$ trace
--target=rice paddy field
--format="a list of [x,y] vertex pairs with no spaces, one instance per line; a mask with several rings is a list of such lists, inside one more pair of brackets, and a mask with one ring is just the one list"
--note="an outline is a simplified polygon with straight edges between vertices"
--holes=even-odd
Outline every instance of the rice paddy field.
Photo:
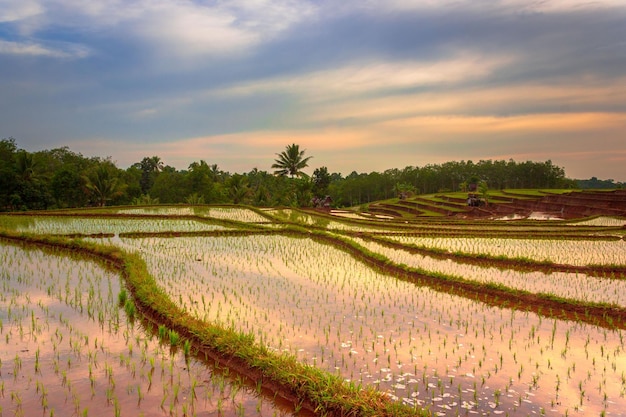
[[166,207],[162,206],[0,216],[0,415],[156,416],[391,415],[479,416],[626,416],[626,219],[599,217],[573,221],[503,221],[431,219],[412,223],[367,219],[344,212],[328,213],[287,209],[260,210],[246,207]]

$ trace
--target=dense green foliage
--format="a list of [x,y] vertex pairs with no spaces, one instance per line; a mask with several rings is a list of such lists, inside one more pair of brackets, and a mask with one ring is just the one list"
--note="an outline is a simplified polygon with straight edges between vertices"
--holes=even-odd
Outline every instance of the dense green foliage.
[[284,162],[284,172],[273,173],[255,168],[248,172],[233,174],[220,170],[217,164],[209,164],[203,160],[191,163],[185,171],[164,164],[158,156],[146,157],[126,169],[119,168],[110,158],[86,157],[65,147],[34,152],[19,149],[14,138],[0,139],[0,211],[25,210],[132,204],[179,203],[197,204],[206,203],[242,203],[260,206],[305,206],[311,203],[312,197],[330,195],[335,207],[352,206],[397,196],[401,192],[428,193],[465,190],[468,184],[484,181],[491,189],[512,188],[574,188],[576,182],[566,178],[564,170],[550,162],[526,162],[482,160],[476,163],[470,161],[452,162],[366,173],[353,172],[345,177],[338,173],[329,173],[326,167],[316,167],[312,176],[299,175],[310,159],[296,144],[287,146],[274,163]]

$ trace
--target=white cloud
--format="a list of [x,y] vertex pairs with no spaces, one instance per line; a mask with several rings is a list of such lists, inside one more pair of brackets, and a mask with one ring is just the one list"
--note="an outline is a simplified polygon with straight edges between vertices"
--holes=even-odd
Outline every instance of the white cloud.
[[271,2],[262,0],[250,1],[220,2],[210,6],[196,3],[166,0],[156,3],[152,2],[135,21],[138,34],[146,38],[159,48],[165,48],[167,53],[185,57],[203,56],[209,54],[228,54],[241,52],[273,37],[310,14],[312,9],[290,1],[275,1]]
[[502,10],[525,12],[557,12],[588,9],[615,8],[624,8],[624,0],[546,0],[540,1],[518,0],[499,0],[487,1],[465,0],[370,0],[365,2],[358,2],[362,5],[366,5],[370,10],[395,10],[404,11],[435,10],[466,9],[481,10],[479,9],[495,11]]
[[312,13],[313,7],[291,0],[249,0],[207,2],[180,0],[143,0],[127,1],[119,0],[97,1],[71,0],[0,0],[0,9],[3,5],[8,12],[2,14],[0,21],[12,21],[21,28],[21,34],[31,36],[41,30],[51,28],[68,28],[77,32],[90,33],[105,31],[136,40],[145,41],[145,46],[157,55],[187,57],[236,53],[271,38]]
[[135,28],[139,34],[165,50],[168,54],[185,55],[224,53],[240,49],[257,42],[257,33],[236,26],[236,16],[220,10],[199,7],[195,5],[179,4],[168,2],[148,10],[139,18]]
[[37,0],[0,0],[0,10],[2,11],[0,14],[0,22],[15,22],[39,15],[44,11],[43,7]]
[[559,0],[537,1],[530,2],[526,0],[502,0],[503,5],[522,9],[527,11],[542,12],[548,13],[551,12],[557,12],[590,9],[615,8],[624,8],[625,4],[623,0],[596,0],[592,1],[586,0]]
[[40,0],[0,0],[0,23],[10,23],[10,27],[14,27],[16,33],[20,36],[29,36],[41,27],[41,22],[44,17],[46,9],[42,4]]
[[0,54],[31,56],[41,56],[57,58],[82,58],[90,54],[87,48],[76,45],[67,44],[62,47],[53,47],[47,46],[34,42],[16,42],[0,40]]
[[388,91],[392,92],[410,88],[452,85],[459,82],[465,82],[484,78],[514,59],[509,57],[488,57],[464,52],[439,61],[369,61],[361,63],[353,63],[344,67],[284,77],[254,81],[233,86],[216,92],[225,95],[243,95],[267,92],[280,92],[299,93],[311,99],[341,98],[355,95]]

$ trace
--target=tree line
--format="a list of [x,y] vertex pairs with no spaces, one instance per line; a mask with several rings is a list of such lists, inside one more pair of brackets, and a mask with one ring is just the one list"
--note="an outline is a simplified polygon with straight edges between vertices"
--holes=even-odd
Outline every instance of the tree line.
[[470,183],[486,182],[491,189],[512,188],[575,188],[576,182],[565,177],[564,169],[555,165],[549,160],[544,162],[491,160],[450,162],[367,173],[353,172],[345,177],[338,173],[330,173],[325,166],[315,168],[311,177],[301,173],[308,165],[310,158],[295,144],[287,146],[270,167],[276,170],[271,172],[255,168],[245,173],[231,173],[221,170],[218,165],[201,160],[191,163],[185,171],[167,165],[157,156],[148,156],[125,169],[120,168],[109,158],[84,156],[65,147],[34,152],[18,148],[14,138],[0,139],[0,211],[30,210],[137,204],[204,204],[234,203],[261,206],[309,206],[314,197],[331,196],[335,207],[352,206],[394,197],[403,191],[419,194],[464,190]]

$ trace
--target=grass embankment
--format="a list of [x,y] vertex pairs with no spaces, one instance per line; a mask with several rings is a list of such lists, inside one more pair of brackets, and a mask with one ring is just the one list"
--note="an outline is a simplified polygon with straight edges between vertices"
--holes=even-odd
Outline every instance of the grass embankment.
[[119,271],[132,294],[138,310],[190,340],[199,349],[208,354],[221,365],[230,367],[259,383],[266,388],[294,403],[296,409],[304,408],[320,415],[333,416],[429,416],[427,411],[414,409],[393,401],[384,394],[371,388],[364,389],[358,386],[344,382],[340,377],[300,363],[291,355],[279,355],[256,343],[251,335],[242,334],[214,323],[209,323],[196,319],[173,303],[148,272],[145,262],[137,255],[130,254],[116,247],[52,236],[38,236],[0,231],[0,238],[7,241],[57,248],[94,257]]

